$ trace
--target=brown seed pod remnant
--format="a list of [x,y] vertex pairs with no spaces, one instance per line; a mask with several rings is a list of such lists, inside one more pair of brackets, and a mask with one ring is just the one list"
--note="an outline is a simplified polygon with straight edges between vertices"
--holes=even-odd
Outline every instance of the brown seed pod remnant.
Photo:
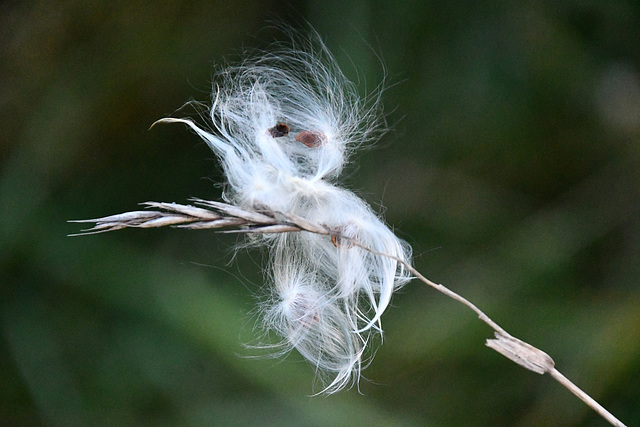
[[310,148],[314,148],[318,147],[326,142],[327,142],[327,138],[325,134],[319,131],[313,130],[309,131],[303,131],[297,134],[295,139]]
[[289,134],[289,130],[290,130],[289,126],[283,123],[278,123],[277,125],[269,129],[268,130],[268,131],[273,138],[277,138],[286,136]]

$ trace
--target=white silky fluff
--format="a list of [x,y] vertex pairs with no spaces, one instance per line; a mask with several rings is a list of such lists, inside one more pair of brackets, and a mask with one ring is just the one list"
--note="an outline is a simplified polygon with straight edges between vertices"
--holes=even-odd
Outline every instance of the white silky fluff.
[[[228,202],[249,210],[265,210],[294,214],[335,231],[333,241],[327,236],[306,232],[265,235],[259,241],[268,246],[271,254],[268,266],[271,296],[263,305],[263,325],[284,338],[278,347],[283,353],[294,347],[315,366],[326,387],[322,391],[330,394],[358,382],[364,361],[365,349],[374,334],[381,333],[380,317],[389,304],[393,292],[408,280],[408,272],[393,259],[376,255],[348,243],[352,238],[366,247],[409,261],[410,249],[375,215],[367,204],[351,192],[337,186],[334,181],[344,167],[348,156],[356,147],[380,134],[379,94],[363,100],[338,68],[332,56],[320,41],[295,42],[288,49],[276,44],[275,49],[220,72],[214,90],[208,130],[187,119],[167,119],[163,121],[185,123],[204,139],[221,161],[227,181],[223,197]],[[322,137],[318,147],[310,147],[295,139],[301,132],[311,132]],[[271,129],[279,124],[288,125],[289,134],[275,137]]]

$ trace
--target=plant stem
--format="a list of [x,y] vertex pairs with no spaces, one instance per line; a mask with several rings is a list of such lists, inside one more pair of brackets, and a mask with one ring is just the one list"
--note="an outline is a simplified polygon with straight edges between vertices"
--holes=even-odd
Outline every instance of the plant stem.
[[[95,227],[73,235],[99,233],[129,227],[137,227],[144,228],[170,226],[195,229],[217,229],[221,232],[257,233],[308,232],[336,237],[340,234],[324,226],[316,224],[296,215],[283,213],[249,211],[229,204],[199,199],[192,199],[198,204],[208,209],[173,203],[147,202],[143,205],[160,209],[159,211],[136,211],[90,220],[70,221],[84,223],[95,223]],[[407,262],[395,256],[374,250],[361,244],[355,239],[344,236],[339,236],[352,246],[356,246],[373,254],[395,260],[422,282],[451,298],[463,304],[476,313],[480,319],[495,331],[495,338],[486,340],[486,345],[527,369],[540,374],[549,373],[552,377],[584,402],[611,424],[618,427],[626,426],[592,398],[555,369],[555,364],[552,358],[544,352],[517,338],[513,337],[470,301],[442,285],[429,280]],[[285,221],[276,217],[283,217]]]
[[495,331],[496,339],[487,339],[487,345],[513,361],[528,369],[540,374],[549,373],[554,379],[584,402],[612,425],[618,427],[627,427],[601,405],[568,379],[555,368],[552,358],[542,351],[521,340],[513,337],[476,306],[465,298],[442,285],[429,280],[413,267],[398,257],[373,250],[353,240],[352,244],[361,248],[373,254],[393,259],[399,263],[421,281],[431,287],[466,306],[476,313],[480,319]]

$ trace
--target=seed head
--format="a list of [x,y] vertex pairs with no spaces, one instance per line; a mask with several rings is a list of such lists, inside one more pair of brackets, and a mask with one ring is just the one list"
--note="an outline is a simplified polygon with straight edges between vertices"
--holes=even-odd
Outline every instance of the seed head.
[[326,47],[317,39],[291,43],[295,48],[279,46],[218,72],[209,116],[210,123],[199,125],[188,119],[165,119],[161,121],[185,123],[207,142],[222,164],[226,179],[224,200],[246,211],[268,212],[301,219],[331,232],[322,234],[307,232],[272,234],[264,233],[258,241],[270,249],[271,257],[266,268],[269,272],[271,295],[262,306],[264,327],[282,336],[281,349],[295,348],[316,367],[326,385],[324,392],[331,393],[357,382],[371,336],[382,332],[380,318],[391,301],[392,293],[408,280],[407,270],[394,259],[374,255],[353,243],[409,261],[410,248],[389,229],[364,201],[351,192],[337,185],[335,181],[353,150],[380,133],[382,121],[380,114],[379,93],[361,99],[352,83],[347,80]]

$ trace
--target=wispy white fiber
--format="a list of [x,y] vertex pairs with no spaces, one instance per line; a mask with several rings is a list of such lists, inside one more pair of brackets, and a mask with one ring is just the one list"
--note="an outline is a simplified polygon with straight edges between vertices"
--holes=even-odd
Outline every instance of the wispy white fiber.
[[262,307],[262,321],[265,328],[277,332],[283,339],[278,348],[284,351],[294,348],[315,366],[326,387],[322,392],[331,393],[357,383],[362,368],[367,362],[365,351],[373,335],[382,333],[380,318],[390,302],[393,292],[408,280],[408,271],[393,259],[375,255],[349,242],[356,241],[365,247],[409,261],[410,248],[391,231],[364,201],[351,192],[337,185],[336,180],[354,149],[378,136],[382,127],[378,93],[365,99],[360,98],[353,84],[347,80],[324,45],[315,38],[310,41],[294,41],[290,47],[276,45],[274,49],[219,72],[214,87],[208,124],[200,125],[189,119],[171,118],[161,121],[185,123],[205,140],[222,164],[226,179],[223,197],[229,203],[250,211],[266,211],[293,214],[332,230],[332,237],[303,231],[262,236],[259,241],[270,249],[270,259],[267,266],[271,295]]

